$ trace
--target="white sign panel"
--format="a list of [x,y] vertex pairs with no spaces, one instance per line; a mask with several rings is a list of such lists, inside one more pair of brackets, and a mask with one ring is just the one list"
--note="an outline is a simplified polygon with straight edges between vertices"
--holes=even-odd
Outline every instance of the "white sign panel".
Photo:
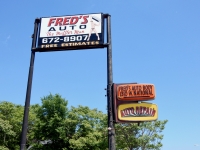
[[87,14],[85,15],[63,16],[56,17],[42,18],[41,19],[40,29],[39,33],[38,44],[38,48],[61,48],[65,47],[68,48],[73,47],[77,47],[81,49],[83,47],[90,47],[90,46],[94,47],[98,47],[98,45],[102,45],[103,43],[103,19],[102,14]]

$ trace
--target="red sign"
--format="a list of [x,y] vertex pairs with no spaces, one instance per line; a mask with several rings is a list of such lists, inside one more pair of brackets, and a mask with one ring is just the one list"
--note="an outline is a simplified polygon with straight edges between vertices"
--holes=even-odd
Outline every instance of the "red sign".
[[151,100],[155,98],[155,89],[153,84],[120,84],[122,85],[117,85],[117,99],[120,100],[138,101],[145,100]]

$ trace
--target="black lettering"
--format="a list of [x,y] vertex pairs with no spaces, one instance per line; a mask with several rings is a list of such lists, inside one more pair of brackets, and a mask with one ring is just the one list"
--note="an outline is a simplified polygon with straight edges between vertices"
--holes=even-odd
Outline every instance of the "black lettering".
[[77,25],[73,25],[68,27],[71,27],[72,30],[74,30],[74,27]]
[[47,31],[56,31],[54,27],[52,27]]
[[[67,27],[65,26],[60,26],[59,29],[61,31],[66,30]],[[63,27],[65,28],[62,28]]]
[[86,29],[86,25],[80,25],[79,28],[82,29]]

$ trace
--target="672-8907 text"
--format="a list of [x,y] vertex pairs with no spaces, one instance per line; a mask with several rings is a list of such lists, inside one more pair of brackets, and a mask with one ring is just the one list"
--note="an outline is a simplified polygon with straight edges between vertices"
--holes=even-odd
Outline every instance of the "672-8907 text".
[[46,43],[54,43],[69,42],[74,42],[87,41],[88,35],[79,35],[77,36],[67,36],[60,38],[62,37],[55,37],[49,38],[51,37],[46,38],[42,38],[42,42],[43,44]]

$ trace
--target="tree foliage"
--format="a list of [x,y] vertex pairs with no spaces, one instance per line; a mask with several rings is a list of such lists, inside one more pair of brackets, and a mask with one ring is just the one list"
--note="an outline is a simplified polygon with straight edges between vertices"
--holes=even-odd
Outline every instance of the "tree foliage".
[[106,129],[106,125],[105,121],[106,119],[106,115],[96,109],[92,109],[92,110],[87,107],[79,106],[78,108],[72,107],[70,112],[69,114],[69,118],[68,123],[73,122],[73,132],[72,137],[69,141],[70,145],[70,149],[74,149],[78,150],[87,149],[99,150],[106,149],[107,145],[107,138],[105,130]]
[[19,144],[21,131],[22,121],[23,111],[23,107],[19,105],[16,105],[9,102],[3,101],[4,102],[0,102],[0,146],[10,149],[16,150],[14,149],[19,149]]
[[[20,148],[20,141],[22,128],[22,124],[23,118],[24,108],[23,106],[14,104],[10,102],[9,102],[4,101],[0,102],[0,150],[2,149],[17,150]],[[30,143],[29,138],[33,133],[32,129],[36,118],[35,116],[36,116],[34,112],[33,111],[33,106],[30,107],[29,117],[28,126],[27,143]]]
[[[28,150],[84,150],[104,150],[108,149],[108,140],[107,136],[108,132],[107,127],[107,115],[96,109],[91,109],[86,106],[82,106],[67,108],[68,101],[57,94],[54,95],[50,94],[41,99],[41,105],[36,104],[29,107],[29,114],[27,138],[27,146]],[[159,150],[162,146],[161,140],[163,139],[163,135],[161,134],[168,120],[161,121],[145,122],[139,125],[134,123],[115,124],[116,134],[116,146],[118,150]],[[9,102],[4,101],[0,103],[0,150],[18,150],[20,145],[20,139],[24,109],[23,106],[14,104]]]
[[105,137],[103,130],[105,129],[105,125],[103,119],[105,121],[106,115],[101,112],[94,109],[92,110],[88,107],[78,106],[77,108],[73,107],[69,110],[67,108],[67,100],[63,99],[59,94],[54,95],[50,94],[49,96],[42,98],[42,105],[35,110],[36,115],[37,119],[35,123],[33,141],[36,141],[36,144],[34,144],[34,149],[46,149],[51,150],[49,149],[55,150],[53,149],[61,150],[65,148],[69,150],[71,149],[75,150],[90,149],[98,150],[103,149],[107,146],[104,141]]
[[139,125],[136,123],[131,123],[117,124],[116,127],[116,140],[117,146],[119,149],[136,150],[159,150],[162,146],[161,140],[163,139],[163,135],[161,133],[164,129],[167,122],[167,120],[163,120],[165,121],[160,121],[144,122]]
[[54,95],[51,94],[47,96],[42,98],[42,105],[39,107],[35,109],[35,112],[37,117],[33,131],[34,132],[33,141],[36,141],[35,148],[40,149],[56,149],[58,150],[68,146],[68,136],[66,120],[67,114],[68,113],[67,104],[68,102],[59,95],[57,93],[54,97]]

